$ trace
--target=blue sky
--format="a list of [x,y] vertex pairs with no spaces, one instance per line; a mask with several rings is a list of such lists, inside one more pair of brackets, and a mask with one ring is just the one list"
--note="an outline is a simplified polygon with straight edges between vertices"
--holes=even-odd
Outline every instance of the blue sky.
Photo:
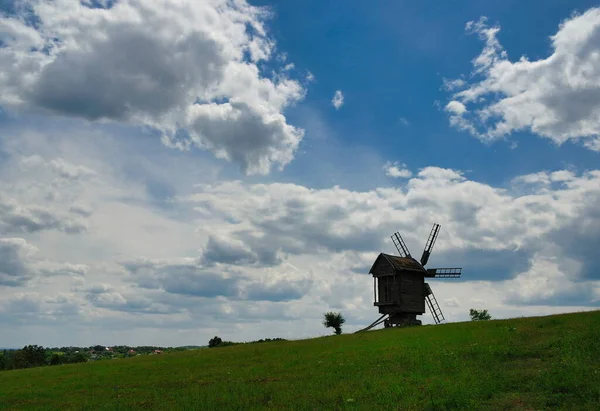
[[[575,11],[584,12],[595,2],[578,1],[536,2],[439,2],[435,1],[386,3],[382,2],[366,3],[357,1],[340,4],[315,1],[299,4],[280,2],[274,5],[276,16],[270,23],[281,47],[300,68],[309,68],[318,80],[310,89],[305,103],[320,110],[342,145],[374,150],[381,156],[390,160],[404,162],[412,168],[421,168],[432,164],[471,171],[477,180],[502,185],[507,179],[545,169],[552,170],[562,168],[566,164],[582,169],[593,168],[598,162],[597,154],[578,146],[566,144],[559,149],[527,132],[508,139],[519,142],[519,150],[513,150],[505,141],[485,146],[467,134],[448,127],[447,116],[434,103],[446,103],[449,95],[442,88],[444,78],[452,79],[471,72],[471,61],[481,50],[482,41],[465,34],[464,24],[483,15],[503,27],[499,37],[512,59],[525,55],[533,59],[546,58],[551,52],[549,36],[555,34],[559,23]],[[344,90],[345,108],[338,113],[331,109],[332,88]],[[290,118],[302,119],[302,108],[290,111]],[[402,124],[402,117],[411,124]]]
[[[600,11],[589,1],[484,2],[480,1],[369,2],[184,0],[177,5],[150,1],[0,0],[0,315],[0,323],[10,324],[14,332],[0,336],[0,346],[86,344],[196,344],[216,335],[235,341],[271,337],[299,338],[327,334],[320,324],[321,313],[335,308],[348,315],[348,329],[358,329],[374,320],[371,279],[366,272],[379,252],[394,252],[389,236],[399,229],[413,253],[419,255],[433,221],[443,225],[429,265],[464,267],[461,281],[436,281],[432,286],[449,321],[466,321],[469,308],[486,308],[497,318],[594,309],[600,304],[599,259],[595,252],[600,242],[600,91]],[[337,107],[332,102],[337,91],[343,99]]]

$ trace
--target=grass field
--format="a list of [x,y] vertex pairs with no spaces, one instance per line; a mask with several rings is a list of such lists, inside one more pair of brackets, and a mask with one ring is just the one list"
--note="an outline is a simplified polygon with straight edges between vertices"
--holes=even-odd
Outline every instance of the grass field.
[[348,409],[393,410],[535,410],[543,409],[600,410],[600,311],[543,317],[458,323],[400,329],[391,329],[297,341],[242,345],[128,359],[0,372],[0,409],[21,410],[127,410],[131,409],[160,410],[247,410],[260,409],[327,410]]

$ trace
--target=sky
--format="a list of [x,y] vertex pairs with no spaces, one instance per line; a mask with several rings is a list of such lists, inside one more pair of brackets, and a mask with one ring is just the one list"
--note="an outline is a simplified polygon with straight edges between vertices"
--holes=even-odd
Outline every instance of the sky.
[[[215,335],[234,342],[276,337],[296,339],[332,334],[320,324],[325,311],[341,311],[347,319],[342,331],[352,333],[379,317],[373,302],[373,279],[367,272],[380,252],[396,254],[390,235],[399,230],[414,256],[419,256],[434,222],[442,227],[427,267],[463,267],[463,278],[429,281],[448,323],[469,320],[469,308],[487,309],[494,319],[592,310],[600,307],[600,50],[600,8],[584,0],[364,2],[233,0],[0,0],[0,330],[0,347],[88,345],[204,345]],[[428,312],[420,318],[429,325],[434,321]]]

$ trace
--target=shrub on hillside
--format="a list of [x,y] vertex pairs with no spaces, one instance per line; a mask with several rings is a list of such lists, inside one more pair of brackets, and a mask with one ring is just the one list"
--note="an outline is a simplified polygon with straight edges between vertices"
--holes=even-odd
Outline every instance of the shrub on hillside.
[[222,340],[220,337],[216,336],[215,337],[209,340],[208,347],[211,348],[217,347],[221,345],[222,344]]
[[222,347],[240,344],[241,343],[237,343],[230,341],[223,341],[220,337],[216,336],[210,340],[209,341],[208,348]]
[[487,310],[480,310],[470,309],[470,316],[472,321],[476,321],[489,320],[491,319],[491,317]]
[[328,312],[324,314],[323,325],[327,328],[333,328],[336,335],[341,334],[342,330],[342,326],[346,321],[342,314],[333,312]]

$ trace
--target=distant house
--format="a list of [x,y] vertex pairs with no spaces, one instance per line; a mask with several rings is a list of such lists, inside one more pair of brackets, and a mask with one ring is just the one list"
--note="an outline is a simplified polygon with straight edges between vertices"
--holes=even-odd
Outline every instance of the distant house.
[[160,350],[157,349],[153,351],[153,354],[162,354],[164,353]]

